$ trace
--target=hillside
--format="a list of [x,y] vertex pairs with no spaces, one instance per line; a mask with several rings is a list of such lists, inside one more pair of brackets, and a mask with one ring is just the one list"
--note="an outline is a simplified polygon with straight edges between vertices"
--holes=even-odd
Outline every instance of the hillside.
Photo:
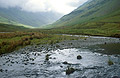
[[0,19],[3,19],[1,20],[0,21],[1,22],[7,22],[11,23],[12,22],[13,24],[13,21],[19,23],[32,26],[35,27],[37,27],[53,23],[54,22],[60,18],[61,16],[61,14],[50,12],[39,12],[35,13],[23,11],[19,8],[0,8]]
[[69,14],[64,16],[59,20],[51,25],[54,27],[55,25],[55,27],[66,26],[70,26],[74,25],[88,22],[93,21],[104,19],[105,15],[107,18],[108,14],[111,14],[115,12],[120,10],[120,8],[119,4],[120,4],[119,0],[93,0],[91,1],[86,3],[79,7],[75,10],[73,11]]
[[0,23],[0,32],[8,32],[19,31],[23,31],[27,29],[29,28],[25,28],[25,27],[21,25],[22,26],[18,25],[15,25],[3,23]]
[[[57,29],[58,27],[60,32],[76,34],[84,34],[101,35],[105,35],[120,34],[120,5],[119,7],[120,1],[118,0],[90,0],[84,4],[73,11],[69,14],[64,16],[60,19],[54,23],[48,26],[45,27],[48,28],[55,28]],[[61,27],[61,31],[60,29]]]

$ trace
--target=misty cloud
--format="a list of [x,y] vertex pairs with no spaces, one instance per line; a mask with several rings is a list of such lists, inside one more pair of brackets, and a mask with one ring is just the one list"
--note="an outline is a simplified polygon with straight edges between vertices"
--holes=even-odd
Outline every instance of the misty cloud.
[[44,12],[53,11],[58,12],[64,14],[66,14],[70,12],[76,8],[81,5],[88,0],[0,0],[0,7],[6,8],[13,7],[20,7],[22,10],[32,12]]

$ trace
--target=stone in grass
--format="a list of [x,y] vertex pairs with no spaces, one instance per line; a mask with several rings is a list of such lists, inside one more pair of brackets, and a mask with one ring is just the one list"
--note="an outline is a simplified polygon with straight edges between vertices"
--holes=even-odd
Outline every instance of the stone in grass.
[[108,63],[109,66],[114,64],[113,61],[112,62],[109,58]]
[[75,69],[71,67],[72,68],[68,67],[66,70],[66,75],[68,75],[72,74],[75,70]]
[[82,56],[78,55],[77,58],[78,59],[82,59]]

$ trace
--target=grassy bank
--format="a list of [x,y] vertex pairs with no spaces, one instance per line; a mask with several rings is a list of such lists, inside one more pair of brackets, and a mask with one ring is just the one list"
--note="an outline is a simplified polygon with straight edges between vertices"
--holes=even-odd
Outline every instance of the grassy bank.
[[98,36],[112,37],[120,38],[120,32],[119,28],[116,27],[115,31],[113,27],[115,26],[108,28],[105,29],[105,30],[101,28],[99,28],[99,27],[94,29],[94,28],[89,29],[77,28],[71,28],[73,27],[69,28],[65,28],[64,27],[62,28],[61,28],[57,29],[59,28],[53,29],[28,29],[28,31],[34,31],[43,33],[48,34],[48,33],[55,34],[65,34],[78,35],[85,35]]
[[16,50],[17,50],[24,47],[29,45],[33,45],[36,44],[34,45],[47,44],[54,44],[64,40],[70,40],[79,39],[75,37],[66,36],[58,35],[50,35],[37,32],[13,32],[11,33],[0,33],[0,54],[8,53],[13,51]]

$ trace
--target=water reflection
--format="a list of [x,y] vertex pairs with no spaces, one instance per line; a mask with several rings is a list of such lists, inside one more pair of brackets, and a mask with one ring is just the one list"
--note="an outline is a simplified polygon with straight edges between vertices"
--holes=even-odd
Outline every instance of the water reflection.
[[[58,49],[54,51],[52,50],[48,52],[44,51],[38,52],[29,52],[29,51],[14,53],[7,54],[0,57],[0,71],[0,77],[3,78],[68,78],[85,77],[83,76],[90,78],[98,78],[99,76],[103,78],[111,77],[115,75],[118,75],[119,77],[120,67],[119,63],[118,61],[120,56],[118,55],[117,57],[113,55],[110,55],[98,53],[94,52],[97,51],[97,50],[97,47],[95,51],[90,49],[89,47],[84,47],[86,48],[75,48],[61,49],[63,50]],[[78,70],[74,72],[74,73],[68,76],[65,73],[66,68],[67,70],[67,66],[70,66]],[[112,61],[116,64],[111,67],[109,67],[107,63],[108,61],[108,56]],[[50,54],[50,58],[49,61],[45,61],[45,57],[46,53],[48,53]],[[77,57],[77,55],[81,55],[82,57],[82,59],[78,60]],[[98,49],[98,50],[105,51],[102,49],[107,49],[105,48]],[[64,61],[68,62],[68,64],[63,64]],[[112,72],[112,75],[110,70],[111,70],[115,72]],[[106,74],[108,75],[103,75]]]
[[[51,59],[50,61],[55,62],[62,62],[66,61],[71,64],[77,64],[75,65],[79,64],[79,65],[87,67],[88,66],[103,66],[107,65],[108,57],[108,55],[97,53],[95,53],[91,51],[88,49],[84,49],[78,48],[80,49],[73,48],[71,49],[67,49],[54,51],[55,54],[51,55],[52,58],[56,58],[55,59]],[[77,59],[77,55],[81,55],[82,57],[82,59],[80,60]]]

